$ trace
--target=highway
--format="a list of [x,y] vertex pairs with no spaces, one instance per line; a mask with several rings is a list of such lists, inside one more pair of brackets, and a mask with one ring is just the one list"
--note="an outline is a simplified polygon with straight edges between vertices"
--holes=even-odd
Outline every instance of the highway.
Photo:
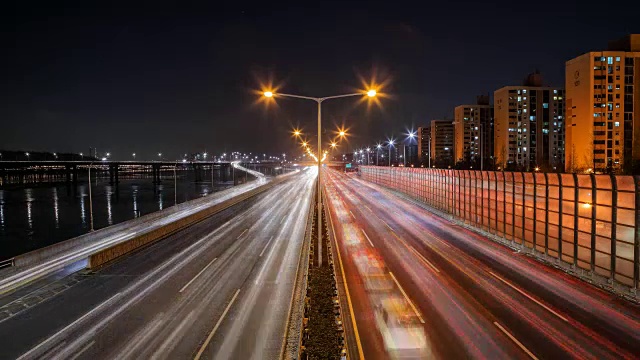
[[431,213],[422,207],[379,186],[360,180],[358,176],[330,170],[326,174],[325,189],[340,262],[336,267],[344,271],[349,303],[353,309],[352,318],[345,318],[350,355],[355,359],[360,352],[366,359],[413,358],[562,359],[566,358],[597,359],[639,358],[640,354],[640,307],[588,284]]
[[75,274],[77,281],[67,289],[39,304],[0,321],[0,358],[37,359],[176,359],[260,359],[280,357],[304,236],[306,221],[317,170],[309,169],[253,198],[224,211],[93,273]]

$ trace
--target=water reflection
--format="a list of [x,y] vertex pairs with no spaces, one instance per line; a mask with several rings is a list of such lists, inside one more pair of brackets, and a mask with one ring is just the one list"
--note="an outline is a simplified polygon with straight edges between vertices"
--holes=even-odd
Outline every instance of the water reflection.
[[[86,233],[89,229],[90,214],[88,190],[86,178],[76,187],[57,186],[0,190],[0,261],[29,251]],[[93,219],[95,228],[99,229],[163,209],[174,205],[173,192],[175,186],[154,185],[150,179],[121,179],[118,187],[110,186],[105,179],[99,179],[95,186],[92,170]],[[212,192],[212,188],[195,182],[193,178],[178,180],[178,203],[201,197]],[[216,184],[215,192],[225,188],[232,183],[228,182],[224,184]]]
[[85,196],[84,187],[81,187],[80,200],[81,221],[83,228],[86,227],[86,222],[85,203]]
[[132,190],[133,208],[134,213],[133,217],[136,218],[139,216],[138,213],[138,203],[137,199],[138,191],[138,187],[139,186],[136,185],[132,186]]
[[58,200],[59,202],[58,196],[58,192],[56,187],[54,187],[53,190],[53,195],[54,207],[53,205],[54,211],[55,227],[58,228],[59,228],[59,205]]
[[33,200],[34,202],[33,193],[33,189],[26,189],[25,192],[26,199],[27,205],[27,214],[28,226],[30,230],[33,230],[32,206],[32,204]]
[[106,187],[106,192],[105,192],[107,204],[107,222],[110,226],[111,225],[113,224],[112,203],[112,194],[113,194],[111,186],[107,186],[109,187]]
[[0,191],[0,231],[1,229],[4,233],[5,223],[5,218],[4,209],[5,205],[4,196],[4,191]]
[[164,186],[160,185],[158,187],[158,200],[159,210],[163,210],[163,192]]

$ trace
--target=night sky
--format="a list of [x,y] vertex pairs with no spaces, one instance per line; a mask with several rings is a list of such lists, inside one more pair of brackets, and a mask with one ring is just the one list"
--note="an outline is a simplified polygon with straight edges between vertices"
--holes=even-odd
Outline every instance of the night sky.
[[316,104],[299,100],[278,100],[278,107],[256,103],[260,83],[274,82],[284,92],[314,96],[336,95],[363,87],[359,78],[386,83],[381,108],[347,98],[323,105],[323,119],[329,133],[342,123],[351,128],[351,146],[371,143],[436,118],[451,117],[456,105],[474,102],[476,95],[490,93],[502,86],[520,84],[527,73],[539,69],[548,85],[564,85],[564,62],[586,51],[604,49],[609,41],[640,30],[638,1],[619,1],[610,12],[605,2],[595,6],[584,2],[536,1],[514,1],[499,3],[449,1],[436,3],[366,2],[316,2],[323,7],[285,5],[265,2],[258,7],[248,2],[210,2],[205,6],[191,6],[182,1],[170,6],[155,2],[118,6],[103,2],[18,2],[14,5],[4,4],[0,12],[2,80],[0,84],[0,149],[88,152],[89,147],[112,152],[116,159],[128,159],[133,151],[141,158],[151,158],[161,150],[169,159],[196,151],[290,152],[297,148],[289,131],[298,124],[314,139]]

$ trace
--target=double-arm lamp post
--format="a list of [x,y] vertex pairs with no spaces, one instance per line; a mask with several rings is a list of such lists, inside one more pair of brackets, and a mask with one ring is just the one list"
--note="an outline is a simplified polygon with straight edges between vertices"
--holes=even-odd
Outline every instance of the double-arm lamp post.
[[[321,172],[322,150],[322,136],[321,113],[321,106],[324,101],[341,98],[357,96],[362,96],[375,97],[377,93],[374,89],[364,92],[360,92],[319,98],[281,93],[278,93],[270,91],[266,91],[262,94],[268,98],[276,96],[288,97],[316,101],[318,108],[317,118],[318,138],[318,147],[317,151],[318,171],[317,205],[318,217],[318,249],[321,249],[320,244],[322,237],[322,209],[321,186]],[[322,255],[319,251],[319,257]]]

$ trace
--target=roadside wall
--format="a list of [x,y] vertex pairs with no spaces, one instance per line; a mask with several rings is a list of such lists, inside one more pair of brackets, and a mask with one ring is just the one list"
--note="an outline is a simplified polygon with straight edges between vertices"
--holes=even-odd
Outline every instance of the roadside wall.
[[505,172],[360,166],[360,174],[363,179],[398,191],[476,229],[531,250],[532,255],[555,261],[558,265],[581,271],[585,275],[603,278],[612,286],[634,294],[639,284],[639,238],[640,211],[635,207],[640,198],[640,177],[630,176]]

